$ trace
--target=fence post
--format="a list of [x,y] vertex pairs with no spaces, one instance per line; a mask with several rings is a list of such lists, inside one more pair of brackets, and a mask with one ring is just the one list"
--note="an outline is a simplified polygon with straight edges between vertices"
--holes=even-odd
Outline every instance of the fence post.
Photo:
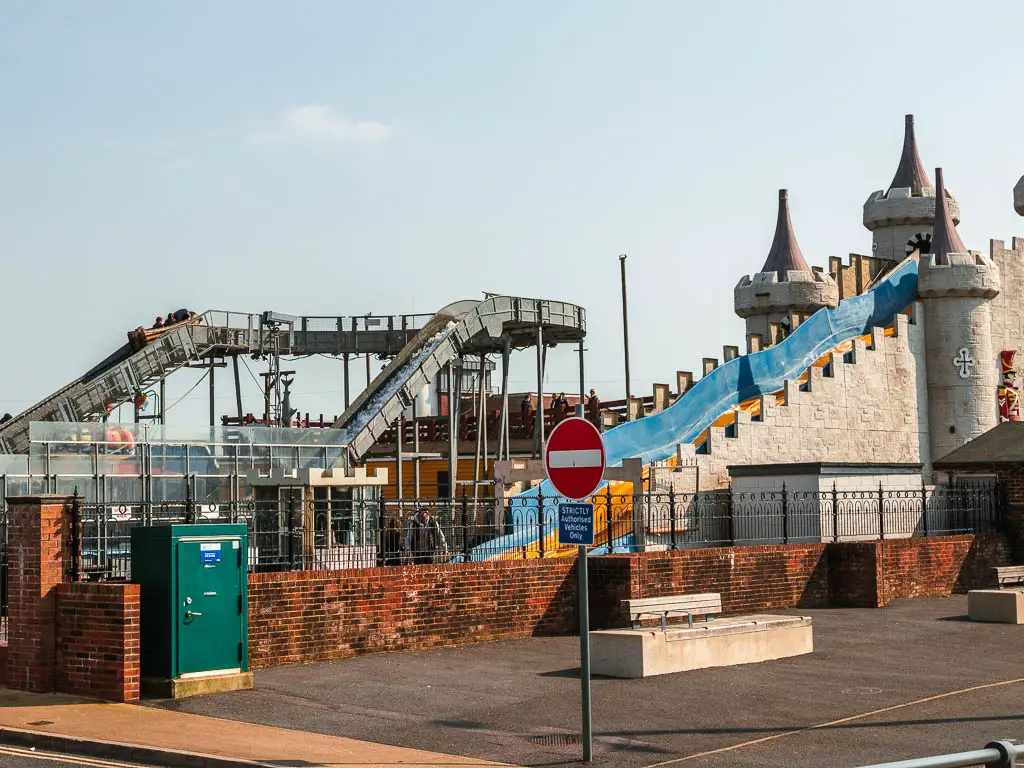
[[922,522],[923,534],[926,538],[929,534],[928,522],[927,517],[928,517],[927,500],[926,487],[922,481],[921,491],[922,515]]
[[193,504],[192,497],[190,476],[186,474],[185,481],[185,519],[186,523],[191,524],[195,523]]
[[287,549],[289,569],[295,571],[294,530],[294,513],[295,499],[289,494],[287,505]]
[[880,539],[885,540],[884,513],[884,491],[881,481],[879,487],[878,499],[879,529]]
[[[615,529],[612,512],[613,500],[610,481],[606,486],[606,520],[608,553],[612,554],[612,546]],[[628,408],[628,399],[627,406]]]
[[[376,533],[377,547],[377,561],[381,567],[392,563],[385,563],[385,541],[384,537],[386,521],[386,514],[385,501],[382,497],[377,499],[377,529]],[[329,539],[333,536],[331,516],[331,505],[329,499],[327,506],[328,512],[327,526]],[[365,498],[359,498],[360,520],[366,519],[365,508]],[[398,544],[398,552],[390,553],[392,558],[397,556],[401,562],[401,550],[404,543],[400,538]],[[353,514],[356,509],[352,508]]]
[[538,502],[537,512],[538,534],[538,553],[539,558],[544,558],[545,554],[545,549],[544,534],[545,530],[544,521],[544,513],[543,494],[538,486],[538,494],[537,498]]
[[677,549],[676,531],[676,517],[675,498],[674,487],[670,486],[668,493],[668,498],[670,518],[670,549],[674,551]]
[[833,541],[838,543],[839,533],[838,495],[836,481],[833,482],[832,497],[833,534]]
[[81,515],[80,498],[78,494],[78,487],[75,486],[71,507],[71,544],[72,548],[71,579],[72,582],[78,582],[80,578],[81,544]]
[[470,544],[468,522],[468,500],[465,487],[463,490],[461,501],[461,521],[463,549],[463,555],[467,563],[470,559]]
[[783,528],[783,544],[789,544],[789,530],[788,507],[788,495],[785,483],[783,483],[782,490],[782,506]]

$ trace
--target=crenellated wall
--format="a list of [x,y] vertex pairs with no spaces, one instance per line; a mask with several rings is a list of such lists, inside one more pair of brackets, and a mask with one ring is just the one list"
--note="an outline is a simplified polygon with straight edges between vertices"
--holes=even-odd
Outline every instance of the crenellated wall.
[[1013,238],[1009,248],[1000,240],[990,240],[990,257],[998,268],[1001,279],[1001,290],[991,303],[992,343],[995,355],[1004,350],[1013,350],[1017,352],[1017,366],[1024,366],[1024,238]]
[[[835,353],[826,369],[811,367],[806,392],[795,382],[786,382],[782,402],[777,404],[775,394],[762,397],[760,419],[753,420],[749,412],[739,411],[735,426],[710,428],[706,454],[696,454],[693,445],[680,446],[680,460],[699,467],[701,489],[728,486],[728,465],[823,461],[847,463],[920,463],[930,467],[923,326],[919,322],[924,313],[918,305],[915,312],[918,323],[911,324],[905,315],[897,316],[894,335],[886,336],[880,328],[873,333],[871,347],[857,340],[849,356]],[[696,473],[678,473],[679,482],[694,482]]]

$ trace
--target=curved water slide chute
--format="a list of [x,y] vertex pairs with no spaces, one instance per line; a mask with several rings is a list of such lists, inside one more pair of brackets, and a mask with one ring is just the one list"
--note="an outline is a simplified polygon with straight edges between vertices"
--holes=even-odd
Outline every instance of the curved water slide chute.
[[[869,334],[873,328],[892,326],[895,316],[906,309],[917,299],[917,255],[906,258],[866,293],[842,301],[838,307],[821,309],[801,324],[782,342],[766,349],[735,358],[710,371],[665,411],[614,427],[603,434],[608,466],[619,466],[624,458],[639,457],[645,466],[674,457],[679,444],[699,442],[710,426],[731,421],[737,408],[756,408],[759,397],[782,391],[785,380],[796,381],[830,352],[852,346],[853,340]],[[558,551],[555,508],[562,500],[547,480],[511,499],[513,533],[477,547],[471,555],[474,560],[506,557],[538,550],[541,536],[537,520],[539,494],[543,505],[545,553]],[[633,514],[623,506],[612,515],[614,532],[601,531],[604,549],[612,537],[612,548],[628,543],[629,535],[617,535]]]

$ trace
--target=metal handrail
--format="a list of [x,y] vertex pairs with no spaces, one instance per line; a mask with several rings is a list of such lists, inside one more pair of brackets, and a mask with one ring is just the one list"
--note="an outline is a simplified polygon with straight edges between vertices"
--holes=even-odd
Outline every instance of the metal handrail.
[[949,754],[862,766],[859,768],[966,768],[970,766],[986,766],[990,768],[1014,768],[1018,757],[1024,756],[1024,747],[1006,741],[990,742],[983,749]]

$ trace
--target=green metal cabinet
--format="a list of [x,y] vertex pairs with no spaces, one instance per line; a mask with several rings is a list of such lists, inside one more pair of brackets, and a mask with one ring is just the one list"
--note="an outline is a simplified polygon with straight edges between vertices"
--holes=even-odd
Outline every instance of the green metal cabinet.
[[141,673],[144,678],[169,679],[188,678],[248,671],[247,527],[243,524],[172,524],[131,529],[131,580],[141,586]]

